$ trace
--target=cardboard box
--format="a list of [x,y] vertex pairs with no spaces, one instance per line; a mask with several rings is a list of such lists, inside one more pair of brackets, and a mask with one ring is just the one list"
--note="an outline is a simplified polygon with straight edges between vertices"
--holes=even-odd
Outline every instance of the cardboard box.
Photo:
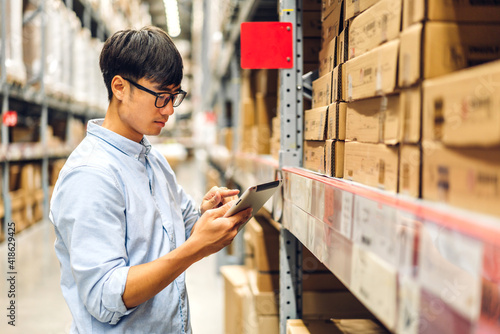
[[335,37],[339,35],[340,31],[342,30],[341,13],[342,6],[337,6],[332,13],[323,20],[321,37],[323,46],[325,45]]
[[326,140],[325,149],[325,174],[331,176],[341,178],[343,177],[344,165],[344,152],[345,142],[342,141]]
[[313,82],[312,103],[312,108],[316,108],[320,107],[327,106],[332,103],[332,82],[333,72],[330,72],[325,75],[319,78]]
[[259,93],[266,97],[271,95],[276,97],[278,89],[278,70],[274,69],[261,69],[257,70],[255,86],[255,94]]
[[224,280],[225,317],[224,315],[225,323],[225,333],[229,334],[238,333],[243,333],[244,316],[243,312],[243,308],[246,292],[245,290],[248,290],[248,282],[245,271],[243,266],[231,265],[233,266],[225,266],[219,267]]
[[347,100],[347,95],[346,91],[347,83],[345,71],[345,64],[340,64],[334,68],[332,76],[333,81],[332,94],[332,102],[338,102]]
[[245,127],[253,126],[256,122],[255,102],[253,98],[243,98],[242,101],[242,113],[241,117],[242,121],[242,125]]
[[348,59],[348,42],[349,36],[348,32],[349,28],[349,21],[347,21],[344,29],[339,35],[337,38],[337,56],[336,65],[345,63]]
[[289,319],[291,320],[287,320],[287,334],[377,334],[388,333],[385,329],[378,325],[373,320],[367,319],[342,319],[320,320]]
[[327,121],[328,106],[327,106],[317,108],[313,109],[304,111],[304,140],[315,140],[320,141],[325,140],[327,125]]
[[326,139],[345,140],[346,132],[346,117],[347,103],[341,102],[332,103],[328,108],[327,136]]
[[308,12],[303,12],[302,17],[302,29],[303,37],[320,37],[322,33],[322,29],[321,12],[306,11]]
[[439,22],[428,22],[424,24],[418,23],[408,28],[401,33],[401,42],[399,58],[400,67],[399,78],[399,86],[408,87],[424,79],[435,78],[464,68],[494,60],[500,58],[500,25],[476,24],[462,24]]
[[369,52],[350,60],[345,64],[347,77],[347,95],[349,101],[361,99],[394,92],[396,88],[397,66],[399,46],[399,40],[393,40],[382,45]]
[[345,147],[344,170],[344,178],[350,180],[358,182],[370,186],[386,190],[390,192],[396,193],[398,189],[399,151],[397,146],[387,146],[383,144],[373,144],[354,142],[346,142]]
[[304,141],[303,158],[303,167],[310,170],[321,173],[325,174],[325,141]]
[[[343,7],[342,6],[342,0],[322,0],[321,15],[321,20],[324,21],[335,9]],[[306,3],[309,1],[305,1],[302,3]]]
[[316,64],[314,69],[318,69],[318,56],[320,51],[322,47],[321,38],[308,37],[303,39],[303,48],[302,52],[303,52],[302,58],[304,63],[304,73],[307,73],[306,68],[306,63],[311,64]]
[[400,142],[402,127],[401,106],[399,93],[382,97],[377,97],[353,102],[347,104],[346,119],[346,140],[368,143],[377,143],[396,144]]
[[459,147],[474,146],[500,146],[500,61],[490,63],[464,70],[435,79],[424,81],[424,98],[425,140],[440,140],[446,145]]
[[442,1],[420,0],[404,0],[403,11],[403,29],[414,23],[422,21],[439,21],[462,22],[475,22],[479,23],[494,22],[500,22],[500,4],[496,1]]
[[261,93],[256,93],[255,97],[256,115],[256,124],[263,126],[270,127],[272,118],[276,116],[277,109],[277,97],[274,95],[270,96],[266,96]]
[[[412,144],[416,144],[420,142],[421,136],[422,110],[422,89],[421,85],[410,88],[401,90],[400,95],[400,99],[402,114],[402,120],[400,121],[402,125],[402,138],[400,138],[400,142]],[[391,119],[386,122],[391,122]]]
[[326,44],[321,50],[319,54],[319,61],[320,65],[319,70],[319,77],[323,76],[328,73],[333,71],[336,65],[336,57],[337,37],[334,37],[331,41]]
[[421,169],[422,165],[421,156],[421,149],[419,145],[402,145],[400,149],[399,185],[399,192],[406,195],[417,198],[420,198],[421,190]]
[[441,144],[433,142],[422,142],[423,155],[422,198],[429,200],[442,202],[474,211],[500,216],[500,167],[500,149],[461,148],[457,149],[446,148]]
[[344,18],[346,21],[364,11],[375,4],[381,0],[345,0],[345,14]]
[[384,42],[395,39],[399,36],[401,23],[401,14],[402,0],[381,0],[351,21],[349,29],[349,59],[359,56],[373,49]]

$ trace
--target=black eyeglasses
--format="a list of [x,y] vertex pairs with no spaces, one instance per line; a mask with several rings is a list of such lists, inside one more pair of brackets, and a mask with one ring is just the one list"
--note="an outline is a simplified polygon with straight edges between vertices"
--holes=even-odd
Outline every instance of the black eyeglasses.
[[131,80],[127,78],[123,78],[139,89],[148,93],[156,97],[155,104],[156,108],[162,108],[166,106],[171,99],[173,102],[173,107],[178,107],[182,102],[187,94],[187,92],[180,90],[176,93],[171,94],[167,93],[157,93]]

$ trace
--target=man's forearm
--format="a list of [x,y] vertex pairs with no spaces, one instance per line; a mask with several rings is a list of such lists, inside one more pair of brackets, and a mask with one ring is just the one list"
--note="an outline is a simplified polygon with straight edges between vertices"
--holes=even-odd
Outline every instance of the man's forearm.
[[122,298],[124,303],[127,308],[131,308],[137,306],[153,297],[171,283],[192,264],[203,258],[198,242],[190,238],[184,244],[158,259],[151,262],[131,267],[128,274],[125,289]]

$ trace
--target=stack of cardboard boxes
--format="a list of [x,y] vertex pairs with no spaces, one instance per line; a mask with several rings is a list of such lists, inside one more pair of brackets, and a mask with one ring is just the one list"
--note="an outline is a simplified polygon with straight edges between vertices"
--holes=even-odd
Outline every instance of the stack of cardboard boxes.
[[[221,268],[225,283],[225,333],[279,333],[279,232],[264,217],[258,216],[247,224],[244,235],[245,243],[245,265],[239,266],[225,266]],[[366,309],[345,287],[336,277],[310,253],[304,247],[303,260],[303,319],[357,318],[368,318],[372,316]]]
[[319,78],[313,82],[312,109],[305,112],[304,167],[333,176],[340,177],[396,193],[403,193],[412,197],[443,201],[470,209],[498,215],[500,211],[492,203],[498,200],[500,189],[497,181],[500,168],[498,156],[499,148],[498,100],[494,98],[499,92],[499,64],[491,61],[500,58],[500,6],[495,3],[446,2],[422,0],[325,0],[322,13],[322,48],[319,54]]
[[239,152],[258,154],[270,154],[271,150],[271,143],[276,142],[276,135],[279,141],[279,134],[273,134],[270,132],[273,127],[273,120],[276,116],[277,104],[277,87],[278,70],[273,70],[262,69],[260,70],[242,70],[241,95],[241,112],[240,145]]

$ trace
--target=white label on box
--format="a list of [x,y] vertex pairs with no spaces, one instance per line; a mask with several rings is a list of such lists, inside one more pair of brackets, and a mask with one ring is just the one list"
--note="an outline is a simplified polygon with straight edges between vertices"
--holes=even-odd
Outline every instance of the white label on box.
[[418,284],[415,280],[400,276],[399,283],[399,301],[398,305],[399,309],[398,316],[397,332],[401,334],[416,334],[418,333],[420,302],[420,288]]
[[413,269],[416,264],[414,264],[415,239],[416,233],[416,217],[412,214],[398,209],[397,216],[396,236],[397,240],[396,244],[397,250],[397,266],[400,277],[407,276],[409,277],[413,275]]
[[362,249],[357,245],[353,245],[351,285],[351,290],[390,330],[394,330],[396,323],[397,274],[396,270],[374,255]]
[[396,209],[356,195],[355,200],[355,209],[353,233],[353,241],[361,246],[362,248],[374,253],[391,265],[396,266],[396,215]]
[[471,238],[459,233],[434,224],[424,224],[421,229],[419,253],[419,281],[422,286],[445,302],[468,320],[475,322],[479,315],[481,303],[481,280],[483,245],[480,241]]
[[292,191],[291,195],[293,203],[305,211],[310,213],[311,202],[312,184],[312,180],[308,178],[297,175],[291,174],[291,185]]
[[350,240],[352,240],[352,221],[353,209],[354,197],[353,193],[341,189],[342,199],[342,205],[340,219],[340,233],[345,237]]
[[313,180],[312,186],[311,207],[311,214],[318,219],[323,219],[325,212],[325,183],[319,181]]

